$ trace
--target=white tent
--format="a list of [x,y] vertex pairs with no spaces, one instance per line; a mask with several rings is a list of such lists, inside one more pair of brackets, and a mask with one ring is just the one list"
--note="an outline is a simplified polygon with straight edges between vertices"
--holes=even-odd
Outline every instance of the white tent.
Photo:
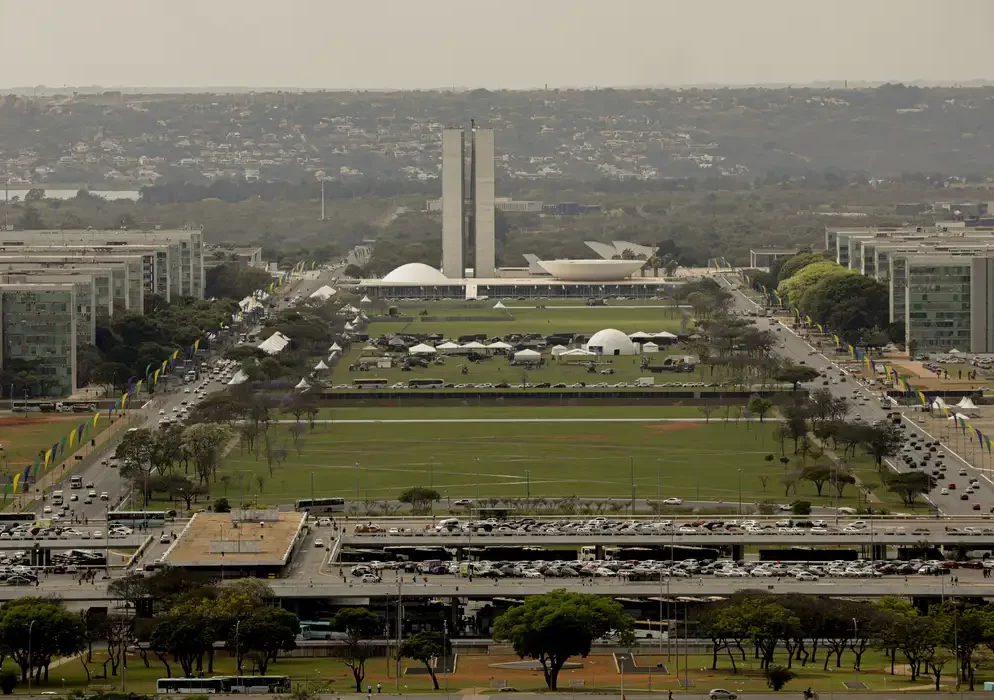
[[479,342],[475,341],[471,341],[462,345],[460,349],[467,350],[486,350],[487,346]]
[[941,397],[936,397],[932,403],[931,408],[940,410],[949,406]]
[[495,305],[492,307],[495,309],[504,309],[506,308],[504,304],[500,301],[497,301]]
[[309,298],[325,301],[336,294],[336,290],[328,285],[324,285],[319,288],[309,295]]
[[310,388],[310,386],[303,377],[295,386],[295,389],[300,390],[305,390]]
[[513,356],[514,360],[519,361],[538,361],[541,357],[541,353],[531,349],[525,349],[515,353]]
[[508,350],[513,349],[511,345],[502,341],[497,341],[486,346],[487,349],[495,351],[502,350]]
[[362,324],[363,320],[360,316],[356,316],[352,321],[352,324],[354,327]]
[[976,409],[977,407],[973,401],[968,396],[964,396],[956,405],[956,407],[964,409]]
[[560,345],[554,345],[551,350],[551,356],[556,357],[564,353],[568,350],[566,346]]
[[560,357],[589,357],[596,356],[597,353],[592,352],[581,348],[575,348],[566,351],[560,354]]
[[449,352],[460,349],[460,345],[457,343],[451,341],[447,341],[437,346],[436,350],[445,352]]
[[651,341],[646,343],[642,344],[642,352],[647,354],[651,354],[659,352],[659,346]]
[[227,383],[228,386],[234,386],[239,385],[245,382],[249,379],[248,375],[242,370],[238,370]]
[[653,337],[649,334],[642,331],[638,331],[627,336],[634,342],[643,342]]
[[435,348],[429,345],[425,344],[419,344],[414,346],[413,346],[408,350],[409,354],[416,355],[430,354],[434,354],[437,352]]
[[256,347],[267,354],[271,355],[275,355],[281,352],[289,346],[291,342],[290,338],[277,331]]
[[341,351],[342,349],[337,342],[334,342],[329,348],[329,352]]
[[344,326],[344,330],[349,331],[350,331],[354,330],[354,326],[350,323],[346,322]]
[[371,303],[371,299],[367,296],[362,296],[364,297],[360,300],[360,304],[367,304]]
[[314,370],[317,371],[327,370],[329,368],[327,364],[322,360],[318,360],[320,361],[315,365]]
[[970,417],[964,414],[960,413],[956,413],[949,416],[949,420],[959,419],[964,422],[969,421]]

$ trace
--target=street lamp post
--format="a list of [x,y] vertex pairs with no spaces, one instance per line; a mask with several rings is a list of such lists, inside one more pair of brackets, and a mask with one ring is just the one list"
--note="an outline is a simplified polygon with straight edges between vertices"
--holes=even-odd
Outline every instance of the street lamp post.
[[738,515],[742,515],[742,470],[738,468]]
[[236,621],[235,637],[236,647],[236,666],[238,675],[241,675],[242,671],[242,660],[240,654],[240,624],[241,620],[240,619]]
[[35,623],[35,619],[29,623],[28,638],[27,663],[28,667],[27,671],[28,679],[28,694],[31,695],[32,673],[32,643],[33,627]]

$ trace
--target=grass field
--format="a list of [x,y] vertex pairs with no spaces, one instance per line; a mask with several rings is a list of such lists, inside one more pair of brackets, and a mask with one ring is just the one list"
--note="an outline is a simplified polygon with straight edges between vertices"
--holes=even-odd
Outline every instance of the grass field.
[[[3,447],[0,459],[0,472],[7,473],[22,471],[27,464],[32,463],[39,453],[50,448],[64,437],[73,429],[90,418],[90,414],[12,414],[7,412],[0,414],[0,443]],[[105,419],[100,421],[92,435],[99,434],[109,423]],[[89,437],[91,428],[85,434]],[[72,453],[67,450],[66,456]]]
[[[779,462],[766,462],[764,456],[778,451],[771,424],[724,422],[717,417],[708,422],[531,422],[523,418],[513,422],[320,424],[300,438],[301,448],[297,454],[288,423],[271,427],[271,444],[286,446],[289,457],[271,475],[266,460],[238,447],[227,456],[219,473],[230,475],[229,489],[235,489],[240,471],[245,495],[257,496],[260,502],[282,503],[310,495],[312,472],[315,496],[337,496],[358,500],[394,499],[406,486],[432,486],[450,499],[464,497],[560,497],[575,496],[624,499],[631,496],[633,476],[636,498],[679,496],[689,500],[718,500],[728,503],[747,502],[801,498],[829,503],[828,489],[820,500],[811,483],[798,484],[798,493],[786,499],[780,480],[785,470]],[[849,489],[840,503],[855,505],[856,489]],[[377,420],[390,419],[391,410],[378,410]]]
[[[320,409],[318,420],[381,420],[388,419],[399,420],[410,419],[431,420],[512,418],[522,420],[534,418],[703,418],[700,407],[695,405],[639,406],[634,405],[604,406],[591,405],[565,406],[545,406],[523,405],[504,406],[491,404],[472,407],[472,411],[467,414],[467,406],[437,406],[389,408],[379,407],[348,407]],[[294,419],[290,414],[283,414],[284,419]],[[717,417],[724,414],[719,410],[712,414]]]
[[[629,333],[641,330],[648,333],[664,331],[676,332],[680,327],[680,312],[672,306],[609,307],[561,306],[550,305],[545,308],[511,308],[507,309],[452,307],[433,307],[428,304],[399,309],[401,314],[415,317],[412,321],[374,321],[369,328],[370,335],[404,332],[418,334],[441,334],[448,338],[455,338],[461,335],[483,333],[489,337],[520,333],[540,333],[544,335],[559,333],[581,333],[590,334],[605,328],[614,328]],[[425,321],[417,314],[427,309],[429,317],[447,317],[457,319],[463,316],[473,316],[473,320],[445,320]]]
[[[724,688],[737,692],[767,692],[765,680],[751,651],[747,651],[745,663],[738,659],[739,673],[733,675],[727,655],[719,654],[718,669],[711,671],[711,654],[678,654],[679,645],[675,643],[671,654],[646,649],[635,657],[638,667],[653,668],[653,673],[627,673],[624,679],[624,690],[673,690],[675,695],[685,691],[697,696],[714,688]],[[911,685],[906,667],[899,663],[892,677],[889,662],[881,652],[869,651],[863,656],[861,672],[852,670],[852,653],[845,652],[840,669],[830,663],[828,671],[823,670],[824,649],[819,649],[817,662],[792,668],[798,676],[782,691],[788,696],[809,687],[820,693],[846,692],[846,682],[860,682],[873,691],[934,690],[927,677]],[[466,693],[471,688],[488,689],[495,680],[519,690],[542,690],[545,685],[540,671],[496,668],[491,664],[518,661],[514,656],[459,653],[454,674],[440,676],[440,693]],[[354,692],[353,676],[340,659],[326,658],[280,658],[269,666],[268,675],[288,675],[297,683],[309,682],[328,686],[329,692],[344,693]],[[560,692],[569,693],[571,683],[582,684],[582,690],[621,691],[621,678],[612,655],[595,653],[586,658],[574,657],[569,661],[583,664],[581,668],[563,670],[559,677]],[[381,684],[384,693],[409,692],[431,691],[429,675],[406,672],[420,666],[419,662],[403,659],[399,685],[394,674],[394,663],[381,657],[367,660],[364,686]],[[48,683],[37,687],[57,691],[120,689],[120,676],[88,682],[79,660],[71,660],[51,669]],[[137,655],[129,656],[126,683],[127,691],[154,693],[156,679],[166,677],[164,665],[149,653],[150,668],[145,669]],[[215,659],[215,675],[229,675],[235,672],[232,659],[220,652]],[[100,672],[104,655],[95,651],[91,672]],[[951,672],[943,677],[944,690],[953,690],[954,676]],[[977,685],[981,689],[991,670],[978,670]],[[694,685],[684,691],[679,682],[686,675]],[[782,647],[776,657],[777,663],[786,663]],[[178,664],[172,664],[174,676],[179,674]],[[17,689],[19,693],[27,692],[25,686]],[[662,663],[666,670],[656,668],[657,663]]]
[[[600,383],[632,383],[639,377],[652,376],[657,384],[694,382],[719,383],[727,378],[719,366],[713,370],[700,364],[692,373],[670,372],[652,373],[640,368],[641,356],[626,356],[585,358],[581,361],[554,361],[548,352],[543,354],[546,361],[544,366],[533,369],[511,365],[509,359],[503,356],[494,356],[475,364],[460,356],[442,356],[426,367],[405,371],[396,366],[389,369],[371,369],[367,372],[349,371],[349,367],[356,363],[362,352],[362,348],[356,348],[346,354],[333,370],[332,381],[337,384],[351,383],[355,379],[385,378],[392,384],[418,378],[441,379],[448,383],[507,383],[513,386],[525,383],[562,383],[569,384],[582,382],[588,385]],[[662,363],[666,354],[658,353],[651,356],[653,364]],[[603,369],[614,369],[614,374],[600,374]],[[595,366],[594,373],[587,370],[590,363]],[[667,354],[686,354],[677,349]],[[467,367],[467,374],[462,373],[462,367]]]

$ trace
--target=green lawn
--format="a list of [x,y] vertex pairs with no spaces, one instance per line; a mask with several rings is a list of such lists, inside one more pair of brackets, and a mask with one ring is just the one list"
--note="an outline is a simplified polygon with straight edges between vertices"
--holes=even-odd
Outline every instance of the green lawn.
[[[766,462],[764,456],[777,451],[770,424],[724,422],[715,417],[709,422],[477,422],[471,423],[317,424],[313,432],[302,434],[300,455],[295,450],[289,424],[271,426],[270,444],[286,446],[290,456],[271,475],[265,458],[238,447],[225,460],[219,473],[229,475],[228,495],[236,495],[241,471],[243,492],[265,503],[284,503],[310,494],[313,472],[315,496],[337,496],[360,500],[391,499],[408,486],[431,486],[450,497],[631,497],[633,473],[637,497],[675,496],[737,503],[740,487],[743,501],[808,499],[829,503],[828,493],[818,500],[813,486],[805,482],[787,499],[780,481],[785,469],[778,461]],[[842,503],[855,506],[856,489],[849,489]],[[392,412],[380,409],[377,418],[388,419]],[[213,496],[225,495],[219,483]]]
[[[641,330],[648,333],[664,331],[677,332],[680,328],[680,313],[676,308],[667,306],[640,306],[635,308],[568,306],[549,306],[545,308],[522,308],[496,309],[484,307],[444,307],[422,304],[399,309],[401,314],[415,317],[411,322],[374,321],[369,328],[370,335],[400,332],[431,334],[438,333],[450,338],[468,334],[484,333],[489,337],[520,333],[540,333],[544,335],[559,333],[581,333],[590,334],[605,328],[614,328],[629,333]],[[425,321],[417,314],[427,309],[429,317],[451,317],[472,316],[477,318],[470,321]],[[515,302],[524,306],[526,302]]]
[[[684,657],[679,640],[675,640],[670,653],[649,647],[641,647],[635,654],[637,665],[655,669],[652,674],[626,674],[623,685],[627,691],[652,689],[656,691],[673,690],[675,695],[687,692],[698,696],[712,688],[726,688],[736,692],[769,692],[762,672],[748,645],[745,662],[737,657],[738,673],[733,673],[726,653],[719,654],[717,669],[711,670],[712,654],[692,653]],[[809,687],[822,694],[846,691],[846,682],[864,683],[869,691],[892,693],[907,690],[927,691],[935,688],[928,675],[911,684],[901,656],[894,675],[890,675],[890,662],[881,651],[869,650],[864,655],[859,673],[852,668],[853,656],[848,650],[843,654],[841,666],[836,667],[834,656],[827,671],[823,669],[825,649],[818,649],[817,661],[803,666],[796,662],[792,669],[797,677],[782,691],[788,697]],[[474,687],[487,689],[491,679],[503,680],[508,686],[523,690],[540,690],[544,688],[541,672],[492,667],[491,663],[513,661],[516,657],[479,654],[459,654],[455,672],[448,678],[440,675],[441,693]],[[268,667],[267,675],[289,675],[294,682],[326,685],[330,692],[354,693],[351,673],[340,659],[324,657],[308,658],[280,658]],[[568,693],[571,681],[582,681],[584,690],[611,690],[620,693],[621,677],[611,655],[595,653],[584,659],[577,657],[569,660],[583,664],[581,668],[563,670],[558,680],[563,693]],[[79,660],[70,660],[51,669],[48,682],[34,687],[48,691],[117,690],[121,688],[121,676],[88,680]],[[126,688],[129,692],[154,693],[156,679],[166,677],[164,665],[149,653],[150,668],[145,669],[138,655],[132,654],[125,676]],[[381,656],[367,660],[364,686],[382,684],[383,694],[396,693],[397,681],[394,675],[394,663]],[[402,673],[399,684],[401,692],[424,692],[432,690],[428,674]],[[224,653],[218,653],[213,675],[231,675],[235,673],[234,662]],[[954,690],[955,676],[947,663],[948,672],[943,675],[943,690]],[[102,671],[103,654],[96,651],[90,669],[94,674]],[[982,689],[990,671],[977,670],[977,687]],[[401,663],[404,670],[420,667],[418,662],[406,659]],[[686,675],[695,685],[683,690],[678,681]],[[776,662],[786,664],[786,655],[781,646],[776,656]],[[171,663],[173,676],[182,674],[177,663]],[[28,691],[25,685],[17,688],[19,694]],[[666,673],[656,667],[657,663],[664,664]]]
[[[685,373],[669,372],[653,373],[640,368],[641,356],[616,356],[583,358],[566,361],[552,360],[548,352],[543,353],[546,362],[542,367],[531,369],[521,366],[512,366],[508,358],[503,356],[494,356],[478,363],[469,362],[465,357],[441,355],[426,367],[407,371],[395,366],[389,369],[371,369],[367,372],[349,371],[349,367],[356,363],[363,351],[361,346],[348,351],[332,372],[332,382],[336,384],[350,384],[354,379],[386,378],[391,384],[401,382],[405,383],[414,378],[441,379],[448,383],[506,383],[520,386],[523,382],[536,383],[546,382],[571,384],[583,382],[588,385],[600,383],[633,383],[638,377],[653,377],[656,384],[696,382],[719,383],[727,378],[721,367],[715,367],[713,374],[709,367],[699,365],[693,372]],[[649,356],[653,364],[661,364],[667,354],[682,355],[686,353],[677,349]],[[603,369],[614,369],[614,374],[600,374]],[[587,369],[592,363],[596,369],[593,373]],[[461,373],[464,366],[468,370],[466,374]]]
[[[418,419],[445,420],[469,418],[477,419],[510,418],[518,419],[543,418],[703,418],[700,406],[679,404],[662,406],[612,405],[608,406],[588,405],[543,406],[525,405],[491,405],[473,406],[471,413],[467,414],[467,406],[385,407],[342,407],[320,409],[318,420],[349,420]],[[723,416],[723,409],[718,409],[712,415],[717,418]],[[290,414],[283,414],[282,419],[294,419]],[[732,416],[736,416],[736,408],[732,408]]]
[[[59,442],[73,429],[90,418],[91,414],[62,414],[22,413],[14,414],[4,411],[0,416],[0,442],[3,446],[3,450],[0,454],[0,473],[15,473],[34,461],[41,451],[51,448],[54,443]],[[86,430],[84,441],[102,431],[109,423],[105,411],[94,432],[92,427]],[[77,442],[73,449],[65,451],[67,457],[79,446]]]

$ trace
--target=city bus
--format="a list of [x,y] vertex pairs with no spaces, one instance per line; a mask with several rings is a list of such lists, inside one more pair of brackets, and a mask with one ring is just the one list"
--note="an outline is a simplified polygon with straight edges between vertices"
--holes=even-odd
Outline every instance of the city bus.
[[276,693],[288,693],[292,689],[289,676],[221,676],[208,678],[159,678],[156,683],[156,694],[188,694],[249,693],[253,694]]
[[29,524],[34,523],[37,519],[37,514],[33,512],[12,513],[0,512],[0,524]]
[[439,379],[419,378],[415,379],[409,380],[408,387],[412,389],[423,388],[443,388],[445,384],[444,380]]
[[295,510],[299,512],[304,511],[314,514],[320,514],[340,512],[344,512],[345,508],[345,498],[317,498],[311,499],[307,499],[300,499],[296,501]]
[[300,637],[304,640],[343,640],[348,637],[345,633],[333,630],[329,621],[300,621]]
[[160,527],[164,525],[166,518],[166,511],[110,511],[107,515],[108,528],[111,522],[133,528],[138,526],[151,527]]
[[353,387],[356,388],[371,389],[386,388],[388,385],[388,379],[353,379]]

